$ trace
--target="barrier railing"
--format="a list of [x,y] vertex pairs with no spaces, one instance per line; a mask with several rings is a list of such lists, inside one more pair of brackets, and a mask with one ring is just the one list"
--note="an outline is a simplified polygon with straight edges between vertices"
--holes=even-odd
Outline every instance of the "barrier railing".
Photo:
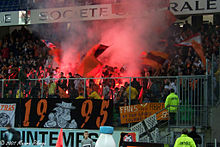
[[177,111],[174,113],[173,114],[169,112],[170,116],[173,115],[174,115],[173,119],[171,116],[168,122],[168,126],[174,127],[173,126],[185,127],[189,127],[189,128],[193,126],[204,127],[208,127],[209,123],[209,117],[208,113],[209,113],[208,107],[201,105],[182,105],[178,106],[169,106],[172,107],[177,107]]
[[[108,78],[59,78],[27,79],[23,81],[19,81],[18,79],[1,79],[0,83],[1,89],[1,97],[16,97],[17,93],[17,98],[21,97],[38,98],[42,98],[51,97],[55,98],[58,97],[62,98],[66,97],[71,98],[75,98],[79,96],[86,98],[90,97],[94,98],[99,99],[99,97],[95,97],[91,95],[92,92],[96,92],[100,98],[107,99],[115,99],[119,94],[123,94],[120,98],[124,97],[128,98],[128,104],[151,102],[165,102],[165,101],[170,89],[174,89],[180,100],[182,104],[187,105],[213,105],[213,100],[214,100],[212,92],[214,89],[214,87],[210,85],[213,79],[210,76],[202,75],[200,76],[181,76],[141,77],[122,77],[114,78],[116,77]],[[135,102],[134,99],[139,99],[140,100]],[[17,92],[21,93],[18,96]]]

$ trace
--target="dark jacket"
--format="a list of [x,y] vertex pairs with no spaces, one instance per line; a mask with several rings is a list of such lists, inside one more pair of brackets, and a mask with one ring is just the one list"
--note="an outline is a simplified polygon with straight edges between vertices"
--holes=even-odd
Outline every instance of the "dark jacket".
[[194,140],[195,144],[197,145],[202,143],[202,139],[201,138],[195,131],[191,131],[188,135],[190,137]]

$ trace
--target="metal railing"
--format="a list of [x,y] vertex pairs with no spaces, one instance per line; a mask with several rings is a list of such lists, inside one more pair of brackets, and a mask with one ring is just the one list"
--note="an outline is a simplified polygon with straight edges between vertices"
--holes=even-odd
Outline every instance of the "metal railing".
[[[209,125],[209,111],[208,107],[201,105],[181,105],[177,106],[170,106],[173,107],[177,107],[177,112],[175,112],[174,120],[169,119],[168,124],[169,127],[176,127],[174,126],[183,127],[187,127],[191,128],[192,126],[203,127],[208,127]],[[171,114],[173,113],[168,113]]]
[[[114,99],[114,92],[127,91],[126,97],[130,98],[128,104],[131,104],[131,96],[133,91],[132,87],[136,88],[137,92],[136,96],[137,98],[143,87],[143,97],[142,102],[165,102],[166,97],[169,93],[169,89],[174,89],[180,100],[183,105],[202,105],[206,106],[214,104],[214,86],[210,83],[213,81],[213,77],[205,75],[198,76],[171,76],[149,77],[135,77],[137,82],[133,82],[135,78],[131,77],[122,77],[114,78],[116,77],[102,78],[57,78],[27,79],[24,81],[20,81],[17,79],[0,79],[1,93],[1,97],[7,97],[12,93],[12,97],[16,97],[16,92],[19,90],[25,97],[34,98],[44,98],[49,96],[48,91],[50,87],[50,83],[56,83],[56,90],[53,97],[61,97],[64,95],[60,95],[62,89],[71,98],[76,98],[73,92],[75,91],[77,95],[81,95],[86,98],[89,97],[89,93],[92,91],[96,91],[102,98],[107,99],[109,98]],[[66,81],[65,84],[59,84],[59,81]],[[127,87],[123,84],[127,82]],[[74,83],[71,88],[70,83]]]

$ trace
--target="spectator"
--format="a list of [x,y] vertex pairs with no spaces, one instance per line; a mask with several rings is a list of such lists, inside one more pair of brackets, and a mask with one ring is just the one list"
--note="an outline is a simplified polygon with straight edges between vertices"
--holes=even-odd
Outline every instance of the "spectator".
[[125,93],[128,100],[129,100],[130,97],[131,99],[131,104],[133,105],[138,104],[138,98],[137,100],[138,92],[134,87],[130,86],[129,85],[126,81],[125,85],[126,91],[125,89],[126,93]]
[[94,89],[88,97],[92,99],[101,99],[101,97]]
[[141,88],[140,83],[135,79],[137,78],[133,78],[133,81],[131,82],[131,86],[135,88],[139,93]]
[[57,83],[57,86],[61,86],[59,87],[62,88],[65,92],[67,89],[67,81],[66,77],[65,77],[63,72],[61,72],[61,74],[60,78]]
[[50,79],[51,77],[50,82],[48,86],[48,97],[51,98],[55,98],[56,96],[56,94],[57,86],[55,82],[52,78],[53,78],[52,73],[51,75]]
[[200,136],[198,135],[196,131],[196,127],[194,125],[191,129],[191,132],[187,135],[193,139],[197,147],[199,144],[202,144],[202,140]]
[[24,94],[23,94],[22,90],[18,89],[16,92],[16,98],[24,98]]
[[107,82],[103,82],[103,87],[104,85],[103,89],[103,93],[104,99],[107,99],[105,100],[110,99],[110,88]]
[[69,94],[71,98],[77,98],[79,96],[78,92],[75,88],[75,84],[74,81],[76,80],[72,79],[75,77],[73,77],[71,71],[69,74],[68,90]]

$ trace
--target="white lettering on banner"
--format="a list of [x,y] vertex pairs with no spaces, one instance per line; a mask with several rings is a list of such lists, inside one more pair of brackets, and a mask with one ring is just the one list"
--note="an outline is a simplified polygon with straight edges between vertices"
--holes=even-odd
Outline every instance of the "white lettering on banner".
[[13,12],[15,11],[11,12],[1,12],[0,15],[0,26],[7,26],[14,25],[18,25],[19,13],[19,11]]
[[170,0],[170,4],[169,9],[170,10],[175,14],[173,15],[181,15],[194,14],[198,14],[213,13],[220,12],[220,1],[218,0]]
[[44,23],[63,22],[70,22],[76,20],[91,20],[108,19],[112,11],[111,10],[111,5],[107,4],[105,5],[93,5],[87,6],[73,7],[59,8],[49,9],[45,9],[31,10],[31,24]]
[[[21,141],[19,141],[18,145],[28,146],[32,147],[33,146],[56,146],[56,144],[59,134],[60,129],[53,129],[33,128],[16,128],[16,130],[20,132],[21,136]],[[81,146],[81,142],[83,139],[83,135],[85,130],[69,129],[63,129],[63,140],[64,146],[70,146],[79,147]],[[133,132],[136,133],[136,140],[139,141],[139,137],[138,139],[139,134],[137,132],[133,131],[114,131],[113,136],[114,139],[119,146],[120,141],[121,133],[129,133]],[[99,135],[99,130],[89,130],[89,137],[95,142],[96,142],[100,134]],[[0,128],[0,137],[4,133],[6,129],[2,128]],[[0,139],[0,145],[3,145],[3,141],[2,143]]]

